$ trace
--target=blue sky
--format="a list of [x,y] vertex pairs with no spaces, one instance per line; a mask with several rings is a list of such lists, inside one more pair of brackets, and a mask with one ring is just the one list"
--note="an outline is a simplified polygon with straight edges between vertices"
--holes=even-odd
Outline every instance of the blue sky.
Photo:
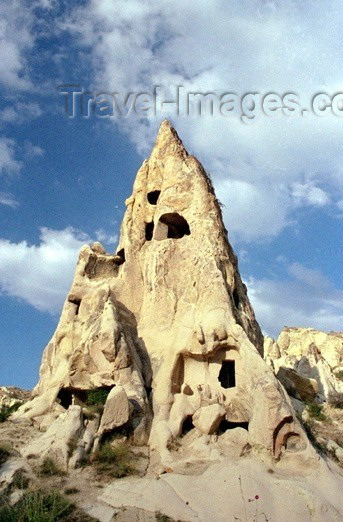
[[265,332],[276,337],[283,326],[307,326],[327,330],[343,330],[343,288],[342,273],[343,165],[342,116],[331,114],[325,118],[309,114],[306,118],[261,117],[248,126],[239,119],[217,115],[179,116],[172,110],[163,110],[156,115],[102,118],[96,116],[68,118],[64,110],[64,97],[58,94],[57,85],[76,84],[93,93],[114,92],[121,94],[151,92],[160,85],[168,99],[174,96],[178,85],[190,92],[245,93],[296,93],[306,108],[314,94],[324,92],[332,96],[343,91],[342,73],[343,43],[341,36],[343,9],[341,2],[240,0],[211,2],[111,0],[85,1],[19,0],[0,5],[0,359],[0,385],[16,385],[30,388],[36,383],[42,351],[54,331],[74,270],[79,248],[87,241],[101,240],[110,252],[114,250],[126,199],[130,194],[136,171],[150,150],[161,119],[169,116],[189,151],[197,156],[211,175],[223,207],[224,218],[259,322]]

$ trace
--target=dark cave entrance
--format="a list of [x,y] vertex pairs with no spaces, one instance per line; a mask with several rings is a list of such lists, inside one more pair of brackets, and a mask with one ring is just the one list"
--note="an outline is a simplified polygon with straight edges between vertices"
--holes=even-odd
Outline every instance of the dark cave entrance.
[[147,241],[151,241],[153,236],[154,226],[154,222],[150,222],[145,224],[145,237]]
[[169,238],[170,239],[180,239],[186,235],[190,235],[190,229],[188,223],[184,217],[177,213],[166,213],[161,216],[159,220],[159,232],[156,238],[160,240]]
[[239,291],[235,288],[233,292],[233,298],[236,309],[239,309],[240,304],[240,300],[238,292]]
[[190,415],[184,419],[182,426],[181,435],[182,436],[183,436],[190,432],[193,428],[194,430],[194,425],[192,420],[192,416]]
[[228,430],[234,429],[238,427],[242,428],[248,431],[249,427],[249,422],[232,422],[228,421],[224,418],[220,423],[218,428],[217,433],[221,434],[227,431]]
[[148,202],[152,205],[156,205],[161,191],[157,190],[156,190],[149,192],[147,195]]
[[115,264],[119,266],[125,262],[125,252],[124,248],[122,248],[116,253]]
[[218,379],[221,384],[222,387],[226,389],[231,388],[236,386],[235,367],[235,361],[231,360],[229,361],[223,361],[222,364],[219,374]]

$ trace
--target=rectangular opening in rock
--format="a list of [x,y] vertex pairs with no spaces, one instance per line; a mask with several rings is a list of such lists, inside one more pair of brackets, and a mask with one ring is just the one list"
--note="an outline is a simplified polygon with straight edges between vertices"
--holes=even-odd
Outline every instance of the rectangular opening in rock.
[[226,389],[231,388],[236,386],[235,369],[235,363],[234,359],[229,361],[223,361],[222,364],[219,374],[218,379],[221,384],[222,387]]

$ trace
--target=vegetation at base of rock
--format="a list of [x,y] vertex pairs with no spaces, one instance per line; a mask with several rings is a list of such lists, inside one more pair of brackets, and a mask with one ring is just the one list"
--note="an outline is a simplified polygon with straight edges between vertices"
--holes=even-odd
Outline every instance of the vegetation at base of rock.
[[174,522],[174,519],[166,515],[161,513],[162,512],[158,512],[155,514],[155,518],[157,522]]
[[68,442],[68,458],[70,458],[73,454],[77,447],[78,442],[78,438],[75,434],[75,436],[71,437],[69,441]]
[[13,506],[7,504],[0,507],[0,522],[91,522],[96,520],[81,511],[67,499],[54,490],[34,489],[26,492],[18,502]]
[[11,484],[12,489],[17,489],[24,490],[28,488],[30,481],[30,480],[27,476],[23,470],[18,470],[15,474],[13,480]]
[[62,476],[66,475],[66,472],[59,468],[52,458],[46,457],[41,464],[38,472],[39,476]]
[[54,522],[60,520],[67,520],[67,516],[73,511],[74,507],[68,500],[63,498],[60,494],[55,491],[48,491],[37,489],[25,493],[21,499],[13,506],[5,506],[0,509],[0,520],[3,522]]
[[11,414],[18,410],[19,408],[22,404],[21,402],[17,402],[10,406],[7,405],[3,405],[0,409],[0,422],[5,422]]
[[0,447],[0,466],[4,463],[6,462],[10,455],[10,449],[8,445],[6,444],[1,444]]
[[92,420],[102,415],[104,409],[104,405],[100,404],[95,404],[85,407],[87,408],[83,408],[83,413],[85,417],[89,420]]
[[87,391],[87,396],[86,403],[88,406],[97,405],[104,405],[106,401],[108,395],[110,391],[110,389],[100,388],[95,388]]
[[116,478],[121,478],[135,473],[135,469],[132,464],[132,462],[135,458],[135,456],[127,445],[127,444],[116,442],[112,444],[108,442],[101,446],[94,456],[93,461],[98,472],[105,473],[110,476]]
[[326,417],[322,411],[323,407],[322,405],[315,403],[309,403],[307,406],[307,410],[309,414],[310,418],[315,419],[321,421],[325,421]]

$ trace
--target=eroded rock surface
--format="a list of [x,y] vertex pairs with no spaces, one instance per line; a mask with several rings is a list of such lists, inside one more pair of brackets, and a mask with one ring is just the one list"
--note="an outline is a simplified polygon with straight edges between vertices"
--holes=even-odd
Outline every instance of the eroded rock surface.
[[[333,402],[341,397],[343,403],[343,333],[339,332],[326,333],[309,328],[284,328],[276,341],[267,337],[264,344],[265,348],[265,359],[280,377],[281,383],[283,378],[290,378],[293,382],[295,390],[286,390],[293,396],[309,402],[316,400],[320,401]],[[296,396],[297,392],[300,397]]]
[[[66,300],[57,330],[45,350],[40,371],[40,380],[33,393],[34,399],[21,408],[14,418],[25,418],[45,427],[47,414],[58,419],[62,409],[78,404],[84,412],[87,394],[92,388],[112,390],[121,387],[129,402],[129,417],[124,427],[139,442],[149,441],[155,466],[170,466],[176,457],[170,449],[177,438],[188,435],[193,455],[207,455],[210,460],[221,456],[219,440],[226,431],[240,427],[247,431],[245,444],[258,454],[277,460],[287,453],[297,452],[297,458],[316,458],[285,391],[263,359],[263,338],[238,270],[237,259],[229,243],[218,203],[210,180],[198,160],[188,154],[174,129],[165,120],[162,124],[150,157],[138,171],[131,196],[126,202],[127,209],[123,220],[118,248],[116,254],[107,254],[100,243],[82,247],[72,286]],[[113,407],[113,419],[109,402],[101,419],[99,433],[120,428],[115,415],[126,417],[127,407],[120,413],[118,404]]]

